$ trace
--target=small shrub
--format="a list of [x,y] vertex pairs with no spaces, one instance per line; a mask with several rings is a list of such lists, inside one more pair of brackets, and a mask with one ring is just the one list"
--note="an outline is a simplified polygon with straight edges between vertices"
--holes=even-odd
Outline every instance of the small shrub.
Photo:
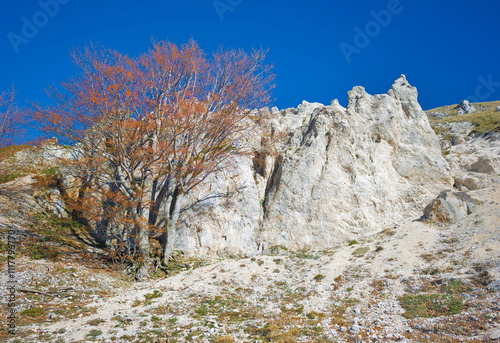
[[195,313],[199,315],[200,316],[204,317],[205,316],[208,314],[208,309],[206,305],[202,305],[201,307],[195,310]]
[[162,319],[158,317],[153,315],[151,318],[151,321],[157,323],[158,323],[162,322]]
[[357,244],[359,243],[355,240],[351,240],[348,244],[350,246]]
[[45,312],[42,308],[38,308],[38,307],[36,308],[32,308],[24,310],[21,313],[21,315],[24,315],[32,318],[36,318],[44,315],[45,313]]
[[154,290],[153,293],[144,294],[144,296],[148,301],[153,299],[162,297],[164,295],[158,290]]
[[106,321],[106,320],[100,318],[96,318],[96,319],[91,320],[86,323],[90,325],[92,326],[96,326]]
[[325,278],[325,276],[321,274],[317,274],[313,279],[317,282],[319,282]]
[[94,329],[90,331],[87,335],[87,336],[92,337],[97,337],[101,335],[102,333],[102,331],[100,330]]
[[313,311],[306,315],[307,318],[313,320],[313,319],[317,319],[322,320],[326,315],[324,313],[320,313]]
[[421,273],[424,275],[436,275],[440,273],[442,271],[438,268],[433,267],[430,267],[422,269]]

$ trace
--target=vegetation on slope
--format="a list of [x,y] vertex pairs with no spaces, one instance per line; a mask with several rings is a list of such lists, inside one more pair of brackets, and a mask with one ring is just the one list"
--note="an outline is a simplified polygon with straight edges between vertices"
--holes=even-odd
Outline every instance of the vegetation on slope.
[[[444,130],[441,124],[457,122],[471,122],[474,126],[474,132],[481,134],[492,131],[500,131],[500,112],[496,108],[500,105],[500,101],[496,101],[492,102],[472,103],[476,110],[469,114],[458,115],[456,105],[451,105],[432,109],[425,111],[429,118],[431,125],[437,134],[443,134]],[[442,116],[435,115],[437,113],[442,114]]]

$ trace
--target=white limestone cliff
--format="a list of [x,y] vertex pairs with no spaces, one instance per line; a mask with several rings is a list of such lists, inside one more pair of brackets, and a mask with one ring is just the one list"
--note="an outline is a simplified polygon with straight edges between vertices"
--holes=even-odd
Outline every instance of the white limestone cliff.
[[[178,228],[177,248],[187,253],[214,253],[251,255],[275,245],[282,245],[294,249],[312,246],[317,248],[333,246],[347,239],[351,239],[393,226],[396,222],[419,217],[425,206],[441,192],[452,187],[453,181],[448,164],[442,156],[439,142],[417,100],[417,91],[402,75],[385,95],[369,95],[363,87],[355,87],[349,94],[348,106],[344,108],[334,101],[328,106],[316,103],[303,102],[297,109],[271,110],[271,124],[273,132],[285,132],[290,138],[278,149],[278,153],[255,158],[243,157],[236,161],[233,175],[216,175],[206,184],[192,194],[188,202],[211,195],[209,200],[200,203],[185,212]],[[221,196],[239,187],[240,191],[230,197]],[[256,138],[263,133],[257,131]]]

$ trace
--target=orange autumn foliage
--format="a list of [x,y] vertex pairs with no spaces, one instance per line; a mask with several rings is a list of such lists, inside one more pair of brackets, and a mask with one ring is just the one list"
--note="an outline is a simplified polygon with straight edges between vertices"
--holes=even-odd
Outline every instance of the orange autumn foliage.
[[253,50],[250,54],[240,50],[220,50],[208,57],[193,40],[181,46],[166,42],[156,42],[146,53],[134,58],[107,49],[88,47],[72,53],[79,75],[63,83],[59,89],[53,88],[48,91],[55,104],[49,107],[34,106],[32,115],[44,130],[74,144],[73,158],[66,161],[68,171],[73,173],[78,191],[72,203],[76,215],[93,227],[95,235],[106,245],[117,244],[140,261],[138,271],[139,279],[146,273],[149,251],[149,237],[157,237],[162,245],[164,263],[168,260],[175,242],[173,233],[179,216],[183,197],[212,174],[228,166],[234,156],[245,152],[244,142],[253,122],[248,118],[251,110],[268,104],[273,78],[271,67],[264,64],[265,50]]

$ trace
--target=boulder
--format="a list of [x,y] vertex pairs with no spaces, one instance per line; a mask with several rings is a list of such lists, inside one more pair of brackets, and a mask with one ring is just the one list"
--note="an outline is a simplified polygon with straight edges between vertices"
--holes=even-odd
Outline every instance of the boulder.
[[437,198],[427,205],[423,211],[423,215],[419,220],[432,223],[453,223],[460,220],[474,211],[477,202],[464,192],[455,192],[450,189],[439,194]]
[[495,173],[495,167],[497,163],[492,159],[485,156],[482,156],[477,159],[477,161],[469,166],[469,170],[474,172],[481,173],[491,174]]
[[457,114],[459,115],[468,114],[474,112],[475,110],[474,106],[471,104],[470,104],[468,100],[462,100],[459,105],[458,105],[454,108],[457,109]]
[[481,177],[481,175],[468,175],[466,176],[459,176],[454,178],[454,187],[461,191],[481,189],[490,186],[491,182],[490,178]]

